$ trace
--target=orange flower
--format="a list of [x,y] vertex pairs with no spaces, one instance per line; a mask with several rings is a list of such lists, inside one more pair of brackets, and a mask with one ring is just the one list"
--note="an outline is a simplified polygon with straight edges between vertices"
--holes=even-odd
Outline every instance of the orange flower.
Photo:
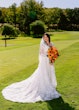
[[59,55],[58,50],[57,51],[56,47],[53,46],[49,48],[47,52],[48,55],[47,55],[49,59],[50,63],[56,62],[55,61]]

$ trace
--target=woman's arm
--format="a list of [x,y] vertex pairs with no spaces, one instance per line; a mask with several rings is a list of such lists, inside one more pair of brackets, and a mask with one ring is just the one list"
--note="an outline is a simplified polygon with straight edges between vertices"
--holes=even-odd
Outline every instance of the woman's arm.
[[39,54],[41,55],[45,55],[44,45],[42,44],[41,43],[40,48]]

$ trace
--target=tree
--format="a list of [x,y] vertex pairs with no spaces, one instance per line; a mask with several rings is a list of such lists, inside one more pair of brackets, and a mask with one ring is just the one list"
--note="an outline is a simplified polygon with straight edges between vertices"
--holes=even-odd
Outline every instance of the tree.
[[10,9],[12,13],[11,17],[12,16],[13,23],[15,26],[16,28],[16,16],[17,18],[16,12],[17,14],[16,7],[16,3],[14,3],[10,8]]
[[47,8],[44,8],[43,20],[48,27],[48,29],[51,23],[51,9]]
[[19,22],[20,20],[19,25],[20,30],[24,31],[26,34],[30,34],[30,23],[31,23],[36,20],[38,19],[38,13],[42,11],[40,11],[39,12],[39,8],[41,10],[42,6],[42,4],[37,2],[34,0],[24,0],[26,1],[22,2],[21,6],[20,17]]
[[59,29],[63,30],[67,30],[67,28],[69,21],[66,14],[64,10],[63,9],[60,13],[60,19],[58,24],[59,28]]
[[[43,20],[47,26],[49,30],[50,29],[54,29],[53,28],[57,29],[58,28],[58,24],[60,19],[60,15],[61,9],[59,8],[44,8]],[[56,26],[55,27],[55,25],[56,25]]]
[[66,9],[67,17],[69,19],[68,30],[79,30],[79,8],[75,8],[73,9]]
[[4,24],[2,35],[5,35],[5,39],[4,37],[5,43],[5,48],[7,45],[7,41],[6,43],[7,37],[8,34],[9,38],[11,37],[15,37],[14,38],[18,36],[18,32],[17,29],[16,31],[14,27],[8,24],[6,24],[5,26]]
[[2,9],[0,9],[0,23],[4,23],[4,19]]
[[79,8],[74,8],[72,13],[72,17],[73,19],[72,20],[73,24],[79,24]]
[[20,32],[11,25],[7,24],[6,23],[3,27],[2,35],[8,35],[10,37],[17,37],[19,33]]
[[36,37],[41,37],[42,33],[43,35],[45,31],[45,26],[44,22],[40,21],[41,20],[36,20],[36,21],[31,23],[30,26],[32,32],[35,38]]

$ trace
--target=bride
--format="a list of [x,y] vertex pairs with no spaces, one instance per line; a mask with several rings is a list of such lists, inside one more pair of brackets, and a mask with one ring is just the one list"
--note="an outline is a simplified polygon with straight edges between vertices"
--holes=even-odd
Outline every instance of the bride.
[[47,56],[47,52],[49,47],[54,45],[50,42],[50,38],[49,34],[45,33],[42,38],[40,45],[39,59],[39,63],[38,67],[32,75],[28,78],[20,82],[17,82],[12,84],[8,86],[2,90],[2,93],[5,99],[15,102],[28,103],[32,102],[33,103],[39,101],[44,101],[51,100],[57,98],[61,97],[60,96],[60,94],[56,91],[56,87],[57,85],[55,73],[54,64],[50,64],[49,62],[49,58]]

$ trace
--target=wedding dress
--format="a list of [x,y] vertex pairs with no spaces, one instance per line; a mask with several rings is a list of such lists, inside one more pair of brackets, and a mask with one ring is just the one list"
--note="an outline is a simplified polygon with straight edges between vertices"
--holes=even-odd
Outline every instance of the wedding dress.
[[47,56],[47,51],[49,47],[49,46],[46,45],[43,39],[43,37],[40,44],[39,60],[39,62],[38,67],[30,77],[20,82],[17,82],[10,85],[6,87],[2,90],[2,93],[5,99],[15,102],[27,103],[31,102],[33,103],[39,101],[44,101],[51,100],[57,98],[61,97],[60,96],[60,95],[56,90],[57,83],[55,73],[54,64],[51,65],[49,62],[49,60]]

